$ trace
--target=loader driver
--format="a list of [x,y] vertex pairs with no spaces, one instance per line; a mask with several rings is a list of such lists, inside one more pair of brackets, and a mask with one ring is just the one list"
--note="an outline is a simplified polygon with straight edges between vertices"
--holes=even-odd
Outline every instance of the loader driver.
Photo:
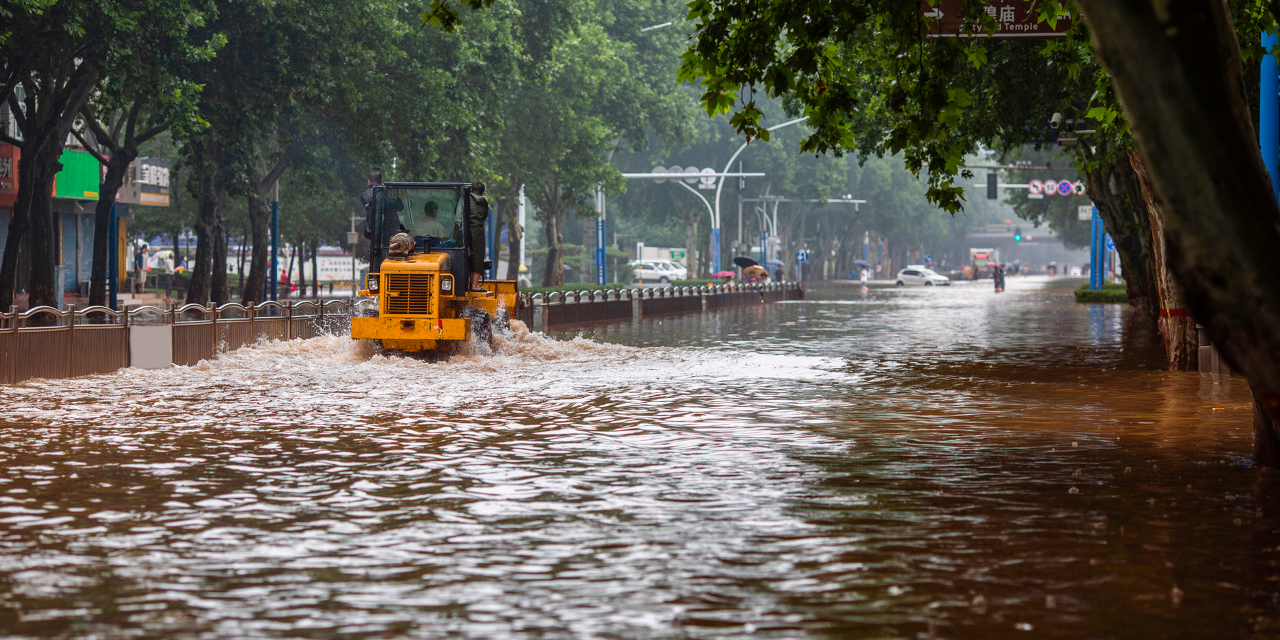
[[420,231],[419,235],[429,236],[441,240],[448,239],[450,234],[443,221],[438,218],[438,204],[434,201],[426,201],[423,212],[425,217],[420,225],[416,225]]
[[469,231],[471,235],[470,242],[471,247],[470,264],[471,272],[470,276],[469,291],[478,292],[486,291],[480,285],[485,260],[484,227],[490,208],[488,199],[484,196],[485,186],[483,182],[477,181],[472,184],[468,195],[471,199],[470,207],[471,219]]

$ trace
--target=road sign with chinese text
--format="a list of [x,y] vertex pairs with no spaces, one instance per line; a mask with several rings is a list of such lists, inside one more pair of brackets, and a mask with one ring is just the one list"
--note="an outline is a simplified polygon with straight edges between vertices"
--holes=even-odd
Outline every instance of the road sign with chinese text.
[[1047,22],[1039,22],[1035,3],[1028,0],[989,0],[983,10],[995,23],[996,31],[987,33],[982,22],[967,23],[961,14],[963,0],[937,0],[935,7],[924,6],[920,14],[927,19],[928,38],[952,37],[1035,38],[1049,38],[1064,37],[1071,26],[1070,20],[1060,16],[1052,28]]

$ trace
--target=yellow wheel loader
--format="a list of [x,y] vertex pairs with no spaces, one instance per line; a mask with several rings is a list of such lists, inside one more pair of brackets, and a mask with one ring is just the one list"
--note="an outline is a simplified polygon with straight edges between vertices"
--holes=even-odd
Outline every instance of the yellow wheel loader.
[[370,270],[358,295],[376,297],[376,312],[357,313],[351,320],[351,338],[379,341],[383,349],[411,352],[452,351],[457,345],[471,339],[492,343],[492,332],[496,326],[505,326],[517,302],[517,282],[505,280],[481,280],[482,292],[469,291],[472,252],[484,253],[484,246],[471,246],[489,212],[472,210],[473,200],[468,195],[470,183],[388,183],[373,186],[373,218],[370,225]]

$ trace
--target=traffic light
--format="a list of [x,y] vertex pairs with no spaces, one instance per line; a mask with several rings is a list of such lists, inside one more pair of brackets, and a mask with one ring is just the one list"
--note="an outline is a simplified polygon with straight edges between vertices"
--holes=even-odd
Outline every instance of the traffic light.
[[1015,242],[1021,242],[1023,239],[1023,235],[1020,227],[1015,227],[1014,234],[1013,238]]
[[987,178],[987,199],[993,200],[998,199],[998,193],[997,174],[994,172],[989,172]]

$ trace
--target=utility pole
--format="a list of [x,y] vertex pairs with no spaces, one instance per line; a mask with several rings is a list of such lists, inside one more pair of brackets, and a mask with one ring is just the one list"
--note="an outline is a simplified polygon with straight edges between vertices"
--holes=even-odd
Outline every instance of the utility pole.
[[351,274],[352,298],[354,299],[357,294],[357,265],[356,248],[359,242],[359,234],[356,230],[355,226],[356,220],[363,220],[364,217],[353,215],[350,216],[351,228],[347,235],[347,240],[350,247],[351,255]]

